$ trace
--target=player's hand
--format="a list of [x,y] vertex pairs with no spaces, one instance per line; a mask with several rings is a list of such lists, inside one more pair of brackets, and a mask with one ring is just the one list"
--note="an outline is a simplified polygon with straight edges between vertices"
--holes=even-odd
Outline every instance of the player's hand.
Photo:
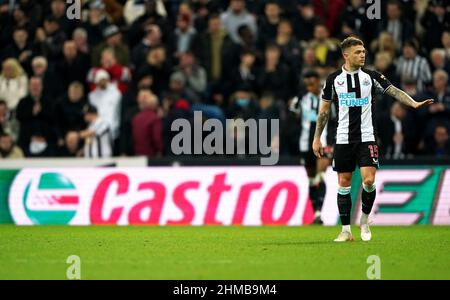
[[434,102],[434,100],[432,99],[427,99],[427,100],[420,102],[416,102],[415,110],[416,109],[420,109],[420,108],[428,106],[433,104]]
[[313,151],[315,156],[319,158],[323,157],[324,153],[324,150],[321,142],[320,139],[314,139],[313,144]]

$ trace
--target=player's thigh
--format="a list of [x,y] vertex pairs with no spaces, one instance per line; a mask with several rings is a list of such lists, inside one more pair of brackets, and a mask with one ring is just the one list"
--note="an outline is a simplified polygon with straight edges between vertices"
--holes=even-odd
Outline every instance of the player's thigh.
[[336,144],[334,148],[332,166],[334,171],[341,173],[351,173],[355,170],[357,159],[356,161],[357,155],[357,149],[355,144]]
[[380,168],[379,167],[379,163],[378,146],[376,142],[366,142],[358,144],[357,150],[356,152],[358,165],[360,169],[366,167],[372,167],[376,169]]
[[329,165],[330,167],[331,162],[329,158],[319,158],[321,159],[317,159],[317,172],[319,173],[326,172],[326,171]]

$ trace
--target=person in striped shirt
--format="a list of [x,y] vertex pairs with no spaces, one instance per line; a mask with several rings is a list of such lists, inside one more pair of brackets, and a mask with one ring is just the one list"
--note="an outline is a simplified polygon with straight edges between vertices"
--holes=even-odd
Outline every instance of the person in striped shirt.
[[418,54],[418,46],[415,40],[406,41],[403,47],[403,56],[397,59],[396,66],[397,74],[402,81],[407,78],[412,78],[417,80],[417,86],[418,92],[424,92],[426,87],[432,80],[432,76],[430,67],[428,61],[423,57]]
[[85,120],[88,125],[87,129],[80,132],[80,136],[84,141],[84,157],[89,158],[106,158],[112,156],[112,138],[110,129],[108,123],[104,121],[99,117],[97,109],[94,105],[87,104],[84,109],[84,116]]
[[371,232],[369,226],[368,217],[371,211],[376,197],[375,174],[379,166],[378,157],[378,147],[376,139],[377,133],[375,113],[375,100],[374,93],[379,92],[385,93],[407,106],[417,109],[433,104],[433,100],[429,99],[422,102],[416,102],[408,94],[392,85],[385,76],[375,71],[364,69],[366,54],[364,44],[360,39],[353,37],[348,37],[341,44],[341,49],[345,63],[341,69],[329,75],[324,86],[322,99],[319,110],[313,144],[313,150],[315,155],[320,158],[324,156],[324,149],[321,142],[321,136],[329,118],[332,102],[337,106],[338,116],[338,124],[332,164],[333,168],[338,174],[338,209],[343,227],[335,242],[344,242],[353,240],[350,225],[350,216],[352,203],[351,198],[351,189],[352,175],[357,164],[360,169],[363,183],[362,198],[362,213],[360,221],[361,229],[361,240],[366,241],[371,240]]

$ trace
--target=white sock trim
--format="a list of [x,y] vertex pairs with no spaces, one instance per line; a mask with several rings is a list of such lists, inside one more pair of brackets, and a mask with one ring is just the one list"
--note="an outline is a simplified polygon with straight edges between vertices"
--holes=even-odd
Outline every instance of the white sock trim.
[[375,182],[374,184],[373,184],[370,186],[365,185],[365,184],[362,185],[364,190],[368,193],[369,193],[373,192],[376,188]]

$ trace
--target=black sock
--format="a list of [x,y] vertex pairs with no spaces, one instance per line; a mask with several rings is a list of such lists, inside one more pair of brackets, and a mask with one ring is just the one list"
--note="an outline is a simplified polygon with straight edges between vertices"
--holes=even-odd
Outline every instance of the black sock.
[[371,211],[376,197],[376,189],[369,193],[363,188],[361,197],[362,201],[362,211],[363,213],[368,215]]
[[342,225],[350,225],[350,219],[352,204],[351,198],[351,194],[350,193],[343,195],[338,193],[337,202],[338,200],[338,208]]
[[322,208],[324,201],[326,193],[326,185],[324,181],[320,181],[319,185],[317,189],[317,206],[318,210],[322,211]]
[[309,195],[314,211],[317,211],[317,204],[318,190],[317,185],[310,185],[309,188]]

